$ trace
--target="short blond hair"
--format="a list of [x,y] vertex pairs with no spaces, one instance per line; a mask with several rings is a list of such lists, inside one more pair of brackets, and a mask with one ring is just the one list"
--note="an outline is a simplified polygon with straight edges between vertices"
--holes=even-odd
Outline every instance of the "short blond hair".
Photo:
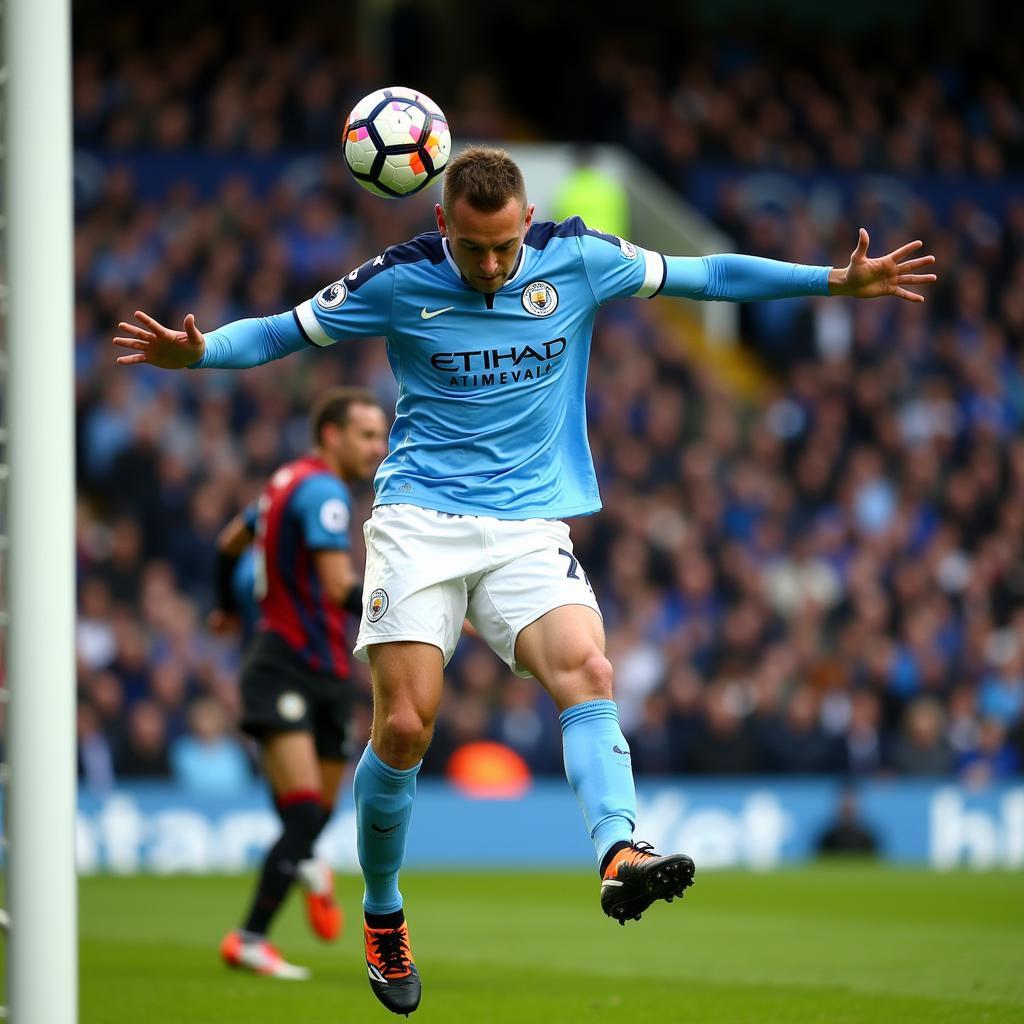
[[526,189],[522,171],[508,153],[498,147],[473,146],[466,149],[448,163],[444,176],[442,206],[446,216],[450,216],[454,204],[460,199],[465,199],[474,209],[484,213],[491,213],[503,209],[510,199],[517,199],[525,211],[527,203]]

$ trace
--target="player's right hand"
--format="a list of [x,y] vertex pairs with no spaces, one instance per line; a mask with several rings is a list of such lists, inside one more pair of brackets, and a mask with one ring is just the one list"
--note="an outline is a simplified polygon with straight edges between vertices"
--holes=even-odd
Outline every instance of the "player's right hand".
[[134,316],[140,326],[121,321],[118,326],[128,337],[113,337],[113,344],[123,348],[135,350],[132,354],[120,356],[115,361],[119,364],[147,363],[161,368],[176,369],[187,367],[198,360],[204,354],[206,345],[204,336],[196,326],[194,315],[190,313],[185,317],[182,331],[170,330],[142,311],[135,311]]
[[239,630],[240,622],[238,616],[219,608],[214,608],[208,615],[206,624],[209,632],[219,635]]

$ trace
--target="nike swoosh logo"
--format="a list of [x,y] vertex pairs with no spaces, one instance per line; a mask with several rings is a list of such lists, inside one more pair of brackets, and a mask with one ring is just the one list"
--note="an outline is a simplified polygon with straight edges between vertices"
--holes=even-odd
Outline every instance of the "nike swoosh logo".
[[420,315],[422,319],[427,320],[452,310],[455,308],[454,306],[444,307],[444,308],[432,311],[428,311],[426,307],[422,308]]
[[397,822],[396,824],[385,828],[372,823],[371,829],[381,834],[388,834],[394,831],[400,826]]

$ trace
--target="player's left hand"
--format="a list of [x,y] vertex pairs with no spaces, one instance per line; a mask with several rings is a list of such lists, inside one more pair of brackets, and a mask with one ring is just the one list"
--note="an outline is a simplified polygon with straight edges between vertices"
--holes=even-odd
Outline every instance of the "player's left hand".
[[833,269],[829,276],[829,294],[863,298],[869,298],[892,295],[911,302],[924,302],[924,296],[908,289],[905,285],[920,285],[933,283],[936,279],[935,273],[915,273],[918,269],[935,263],[935,257],[931,255],[909,257],[923,246],[923,241],[916,240],[903,245],[883,257],[868,258],[869,235],[865,228],[860,228],[858,243],[852,254],[849,265],[844,269]]

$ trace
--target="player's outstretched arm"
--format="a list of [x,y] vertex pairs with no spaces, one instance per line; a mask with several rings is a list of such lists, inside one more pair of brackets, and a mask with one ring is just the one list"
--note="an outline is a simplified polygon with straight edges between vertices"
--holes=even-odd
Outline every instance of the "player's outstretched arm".
[[293,312],[239,320],[204,334],[197,329],[192,313],[185,317],[182,331],[171,331],[140,311],[135,314],[140,326],[124,323],[118,325],[130,337],[114,337],[114,345],[135,350],[132,355],[118,357],[118,363],[143,362],[166,368],[223,368],[240,369],[257,366],[307,348],[308,343]]
[[190,313],[184,319],[182,331],[176,331],[164,326],[143,311],[135,311],[134,316],[138,324],[122,322],[117,326],[126,336],[113,337],[113,344],[122,348],[134,350],[131,354],[118,356],[116,363],[123,365],[145,363],[166,369],[180,369],[191,365],[202,357],[206,348],[205,338],[196,325],[194,315]]
[[871,298],[892,295],[908,301],[923,302],[925,297],[918,292],[909,290],[906,285],[928,285],[936,280],[935,273],[916,273],[921,269],[935,263],[935,257],[931,255],[911,256],[923,247],[923,242],[919,240],[912,241],[879,258],[868,257],[869,236],[865,229],[861,227],[857,245],[846,268],[830,270],[828,282],[830,294],[862,298]]
[[[838,295],[865,298],[893,295],[909,301],[922,302],[924,297],[906,286],[929,284],[937,279],[934,274],[916,272],[934,263],[934,256],[928,255],[910,257],[924,244],[919,241],[909,242],[880,259],[867,256],[869,240],[866,230],[861,229],[859,241],[847,268],[795,264],[761,257],[737,254],[722,254],[699,257],[663,256],[648,253],[646,259],[648,274],[642,291],[633,294],[666,294],[701,300],[720,300],[738,302],[759,301],[815,295]],[[659,275],[659,258],[664,269]]]

